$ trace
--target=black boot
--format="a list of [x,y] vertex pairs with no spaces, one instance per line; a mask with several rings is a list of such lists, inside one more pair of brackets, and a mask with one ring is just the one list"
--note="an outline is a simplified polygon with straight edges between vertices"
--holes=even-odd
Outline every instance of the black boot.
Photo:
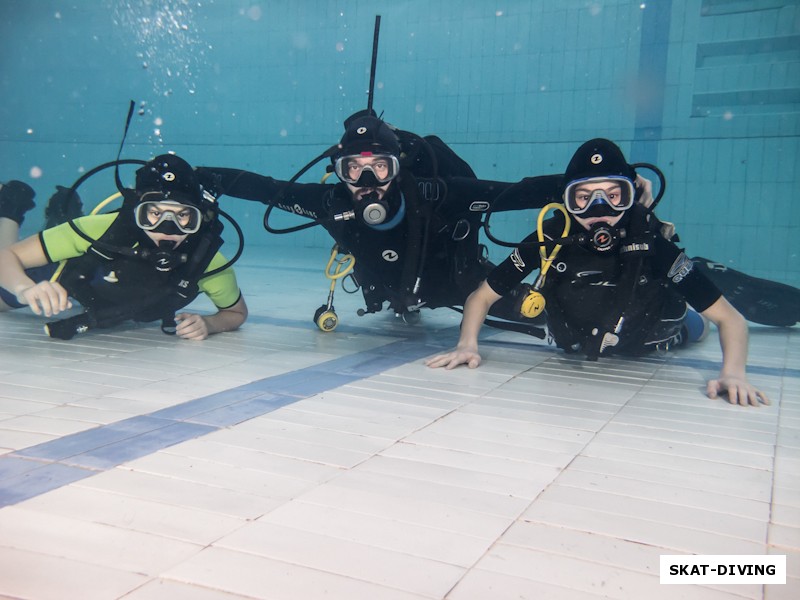
[[20,225],[24,222],[24,214],[35,206],[33,199],[36,196],[34,190],[26,183],[16,180],[12,180],[5,184],[0,184],[0,217],[4,217],[12,220]]
[[45,230],[56,226],[65,222],[79,217],[83,215],[82,208],[82,202],[77,192],[70,193],[70,188],[56,185],[57,191],[51,196],[45,209]]

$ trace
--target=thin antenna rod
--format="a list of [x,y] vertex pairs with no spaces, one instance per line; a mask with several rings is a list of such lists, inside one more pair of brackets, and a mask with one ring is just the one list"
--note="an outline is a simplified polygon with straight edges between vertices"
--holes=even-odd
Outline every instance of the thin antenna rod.
[[372,111],[374,91],[374,87],[376,68],[380,24],[381,16],[376,14],[373,42],[369,87],[368,94],[368,103],[367,108],[368,114]]

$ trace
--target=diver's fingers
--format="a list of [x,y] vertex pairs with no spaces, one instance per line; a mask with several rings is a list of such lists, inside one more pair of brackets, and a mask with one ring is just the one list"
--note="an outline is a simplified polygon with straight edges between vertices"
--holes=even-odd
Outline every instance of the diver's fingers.
[[60,312],[72,308],[72,304],[69,298],[68,292],[66,290],[61,284],[57,282],[53,282],[51,286],[55,293],[57,298],[57,304]]
[[202,340],[208,338],[208,329],[205,320],[199,315],[187,313],[183,313],[175,316],[181,320],[176,327],[176,334],[183,339],[198,340]]
[[427,367],[433,368],[437,368],[441,367],[445,365],[449,362],[451,352],[446,354],[440,354],[426,360],[425,363]]

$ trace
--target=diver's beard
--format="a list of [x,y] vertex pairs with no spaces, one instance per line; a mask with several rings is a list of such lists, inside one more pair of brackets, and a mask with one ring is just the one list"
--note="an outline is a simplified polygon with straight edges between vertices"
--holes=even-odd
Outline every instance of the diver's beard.
[[373,186],[357,187],[351,184],[346,184],[350,193],[352,200],[356,202],[361,202],[367,200],[375,201],[384,199],[390,191],[391,182],[381,186]]
[[359,202],[367,202],[378,201],[381,199],[380,195],[377,190],[374,189],[360,196]]
[[380,200],[383,196],[377,188],[359,188],[354,191],[353,197],[354,202],[363,202]]

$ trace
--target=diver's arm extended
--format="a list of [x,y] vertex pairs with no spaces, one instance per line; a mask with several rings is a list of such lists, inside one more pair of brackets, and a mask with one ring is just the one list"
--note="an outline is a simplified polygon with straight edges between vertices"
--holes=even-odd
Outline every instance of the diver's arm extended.
[[527,177],[514,184],[503,184],[503,188],[497,187],[498,193],[489,200],[492,212],[498,212],[536,208],[541,208],[550,203],[561,201],[563,189],[563,175],[544,175],[540,176]]
[[481,358],[478,352],[478,336],[482,325],[492,305],[502,297],[491,289],[488,283],[484,280],[478,288],[470,294],[465,303],[459,340],[457,345],[452,351],[432,357],[425,362],[427,366],[433,368],[443,367],[448,370],[452,369],[461,364],[465,364],[470,368],[477,368],[481,362]]
[[0,251],[0,286],[14,294],[20,303],[29,305],[32,311],[38,315],[52,316],[72,307],[65,289],[59,283],[47,281],[35,282],[25,273],[25,269],[44,265],[49,262],[46,255],[39,235],[33,235]]
[[216,195],[224,195],[268,204],[277,200],[276,208],[310,218],[316,218],[324,213],[323,200],[325,192],[332,187],[331,184],[308,184],[293,183],[286,189],[288,182],[240,169],[216,167],[197,167],[195,171],[203,187]]
[[175,320],[179,321],[175,334],[184,339],[197,340],[202,340],[214,334],[238,329],[244,322],[248,315],[248,310],[244,299],[242,295],[232,307],[218,310],[216,314],[203,316],[193,313],[178,313]]
[[707,385],[707,396],[713,399],[724,393],[731,404],[758,406],[760,402],[771,404],[767,396],[748,382],[746,376],[746,369],[748,338],[748,329],[744,317],[721,295],[718,300],[700,314],[717,325],[722,353],[722,366],[718,378],[709,381]]

